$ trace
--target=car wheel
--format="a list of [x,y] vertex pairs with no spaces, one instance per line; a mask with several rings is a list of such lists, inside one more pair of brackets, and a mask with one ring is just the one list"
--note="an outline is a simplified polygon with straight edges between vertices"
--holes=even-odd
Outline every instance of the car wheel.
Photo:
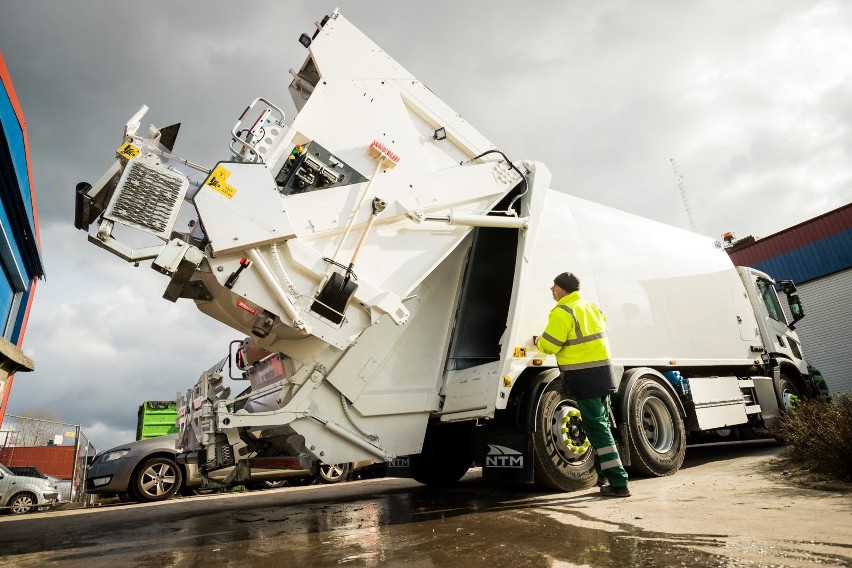
[[182,474],[176,463],[167,457],[156,457],[145,461],[134,472],[130,481],[130,490],[139,502],[150,502],[166,500],[173,496],[178,490],[182,483]]
[[18,515],[29,513],[31,511],[36,508],[36,499],[34,495],[30,493],[20,493],[15,495],[8,501],[7,505],[11,513]]
[[330,484],[339,483],[347,479],[351,470],[351,463],[344,463],[342,464],[321,464],[319,470],[319,479],[321,483]]
[[260,487],[263,489],[275,489],[283,487],[287,481],[282,479],[283,480],[266,480],[260,483]]

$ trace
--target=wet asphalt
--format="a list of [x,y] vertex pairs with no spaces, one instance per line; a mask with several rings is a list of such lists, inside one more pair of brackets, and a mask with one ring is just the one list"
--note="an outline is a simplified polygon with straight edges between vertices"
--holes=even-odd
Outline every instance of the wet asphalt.
[[[350,482],[336,486],[319,486],[175,499],[164,503],[105,506],[92,509],[3,518],[0,522],[0,566],[33,567],[51,566],[96,568],[150,567],[159,568],[252,566],[257,567],[373,566],[447,567],[558,566],[620,567],[625,566],[666,567],[771,566],[724,555],[724,534],[676,535],[647,531],[625,523],[607,523],[586,516],[584,504],[601,498],[593,490],[567,495],[545,492],[532,486],[486,484],[475,471],[450,489],[431,489],[410,480],[386,479]],[[849,557],[812,555],[814,565],[844,566]]]

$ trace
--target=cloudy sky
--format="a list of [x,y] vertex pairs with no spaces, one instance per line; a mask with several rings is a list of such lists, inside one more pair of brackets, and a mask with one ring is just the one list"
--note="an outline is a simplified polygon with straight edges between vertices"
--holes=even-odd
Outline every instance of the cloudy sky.
[[23,349],[36,361],[36,371],[15,378],[8,413],[46,407],[66,422],[78,424],[99,450],[134,438],[136,409],[142,400],[170,399],[225,353],[227,342],[240,336],[198,312],[187,300],[172,304],[160,298],[168,281],[145,265],[135,268],[93,246],[73,226],[73,187],[79,180],[95,181],[111,162],[126,120],[144,103],[151,107],[145,124],[183,123],[175,152],[191,161],[211,165],[229,155],[227,144],[234,121],[254,96],[266,96],[294,115],[287,88],[290,68],[299,68],[306,54],[296,39],[335,7],[514,160],[536,159],[549,165],[557,189],[684,228],[689,226],[670,160],[677,160],[698,232],[717,237],[724,231],[765,236],[850,202],[852,193],[852,4],[839,1],[653,1],[634,3],[621,0],[464,3],[445,0],[383,3],[271,0],[249,2],[117,2],[105,0],[0,0],[0,44],[27,120],[47,279],[38,286]]

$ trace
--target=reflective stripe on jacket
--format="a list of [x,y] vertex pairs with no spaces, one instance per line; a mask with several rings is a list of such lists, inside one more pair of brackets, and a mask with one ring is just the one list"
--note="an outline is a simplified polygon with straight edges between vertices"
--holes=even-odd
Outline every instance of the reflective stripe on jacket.
[[609,364],[610,352],[608,341],[606,337],[606,318],[596,305],[583,299],[578,291],[562,296],[550,314],[547,327],[537,342],[537,349],[547,354],[555,354],[560,369],[565,370],[585,369]]

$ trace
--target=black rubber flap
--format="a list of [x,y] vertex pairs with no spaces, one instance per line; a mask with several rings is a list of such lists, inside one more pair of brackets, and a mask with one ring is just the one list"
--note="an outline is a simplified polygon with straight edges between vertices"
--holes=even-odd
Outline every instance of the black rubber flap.
[[342,323],[344,311],[358,286],[352,279],[346,279],[342,274],[335,272],[331,276],[315,299],[311,307],[312,311],[329,320],[336,324]]

